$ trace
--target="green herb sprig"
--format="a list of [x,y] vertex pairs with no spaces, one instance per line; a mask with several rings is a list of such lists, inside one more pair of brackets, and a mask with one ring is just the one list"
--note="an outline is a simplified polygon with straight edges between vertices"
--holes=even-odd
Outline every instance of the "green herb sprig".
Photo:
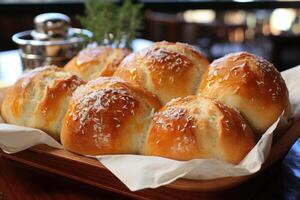
[[93,37],[89,39],[89,42],[97,42],[98,45],[106,45],[116,47],[123,47],[130,48],[131,42],[136,36],[137,30],[141,27],[142,23],[142,18],[141,14],[142,4],[134,3],[130,0],[125,0],[119,5],[113,1],[109,0],[85,0],[85,16],[78,16],[79,21],[85,28],[93,32]]

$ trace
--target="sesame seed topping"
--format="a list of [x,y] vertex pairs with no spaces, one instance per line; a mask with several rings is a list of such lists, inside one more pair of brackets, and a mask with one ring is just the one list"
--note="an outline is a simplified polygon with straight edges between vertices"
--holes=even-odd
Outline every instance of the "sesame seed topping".
[[244,132],[246,129],[246,124],[244,123],[242,123],[242,128]]
[[153,120],[158,126],[164,130],[176,131],[183,132],[191,128],[193,123],[193,118],[190,114],[189,116],[186,110],[182,108],[172,107],[168,107],[167,109],[162,112],[160,112],[156,113]]
[[[122,120],[125,115],[124,112],[134,116],[134,110],[136,106],[135,100],[133,96],[128,93],[125,89],[121,88],[106,88],[99,90],[93,90],[86,94],[82,95],[78,97],[75,91],[74,97],[73,99],[75,103],[75,107],[74,112],[70,112],[71,118],[75,121],[79,121],[79,132],[84,133],[91,124],[95,133],[95,135],[100,134],[100,136],[95,139],[95,143],[99,143],[102,134],[106,134],[106,140],[110,134],[105,133],[106,128],[105,123],[108,120],[112,120],[111,123],[114,123],[114,128],[118,128],[122,125]],[[104,113],[113,113],[108,115]],[[122,114],[120,117],[120,112]]]

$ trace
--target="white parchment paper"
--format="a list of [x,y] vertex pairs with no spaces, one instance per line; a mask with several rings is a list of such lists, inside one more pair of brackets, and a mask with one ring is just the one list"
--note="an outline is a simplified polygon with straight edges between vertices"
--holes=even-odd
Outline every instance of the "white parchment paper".
[[[229,164],[218,160],[208,159],[196,159],[188,161],[178,161],[160,157],[135,155],[116,155],[96,156],[96,158],[116,176],[132,191],[148,188],[155,188],[170,183],[175,180],[182,177],[190,179],[200,180],[204,180],[232,176],[239,176],[251,174],[256,172],[260,169],[262,164],[266,159],[270,151],[274,131],[282,119],[280,117],[266,132],[250,152],[238,165]],[[0,148],[7,153],[14,153],[31,147],[37,144],[45,144],[57,148],[64,148],[57,142],[47,134],[41,131],[36,129],[0,123]],[[282,75],[286,82],[289,91],[292,108],[292,115],[295,119],[300,113],[300,66],[299,66],[283,72]],[[0,90],[0,99],[2,95]]]

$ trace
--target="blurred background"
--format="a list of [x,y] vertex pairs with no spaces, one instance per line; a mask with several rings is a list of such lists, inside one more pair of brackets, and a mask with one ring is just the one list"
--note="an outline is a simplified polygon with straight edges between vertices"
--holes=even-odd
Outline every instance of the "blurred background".
[[[228,53],[232,52],[245,50],[264,57],[274,63],[280,71],[300,64],[300,2],[294,1],[254,1],[248,0],[222,1],[206,0],[202,1],[198,0],[188,0],[184,1],[176,0],[136,0],[144,4],[143,11],[144,20],[142,29],[139,32],[139,37],[154,41],[161,41],[161,40],[185,42],[198,46],[208,56],[211,61]],[[66,14],[72,18],[72,27],[81,27],[75,16],[84,12],[84,0],[0,0],[0,51],[17,49],[17,46],[12,42],[11,37],[14,33],[30,29],[33,29],[33,19],[36,15],[47,12],[60,12]]]
[[[231,52],[246,51],[259,55],[272,62],[281,71],[300,65],[300,1],[250,0],[237,0],[233,1],[225,0],[220,1],[214,0],[132,0],[144,4],[142,11],[143,19],[143,26],[138,32],[138,38],[154,41],[159,41],[163,40],[185,42],[196,46],[204,52],[211,61]],[[42,13],[55,12],[64,13],[71,18],[73,27],[82,27],[76,17],[84,14],[84,0],[0,0],[0,86],[2,81],[6,84],[12,84],[22,74],[21,63],[17,50],[18,46],[11,40],[11,36],[16,33],[34,28],[33,20],[35,16]],[[300,199],[299,192],[300,183],[299,178],[299,155],[300,142],[298,140],[281,166],[283,175],[278,174],[265,185],[258,193],[259,198],[253,199]],[[115,3],[120,4],[121,1],[116,0]]]

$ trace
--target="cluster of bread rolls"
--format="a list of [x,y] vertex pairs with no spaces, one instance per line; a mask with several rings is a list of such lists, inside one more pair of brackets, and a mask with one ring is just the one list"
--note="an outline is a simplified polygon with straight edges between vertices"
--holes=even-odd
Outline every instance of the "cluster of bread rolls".
[[285,83],[280,74],[273,65],[261,58],[245,52],[228,55],[210,64],[203,54],[190,45],[180,43],[158,42],[140,51],[129,54],[129,50],[104,47],[89,48],[82,51],[66,65],[64,69],[49,67],[34,70],[24,75],[8,92],[3,102],[1,112],[6,122],[25,126],[40,128],[62,142],[66,149],[79,154],[88,155],[116,154],[127,153],[160,156],[180,160],[188,160],[198,158],[218,159],[235,164],[240,162],[255,145],[256,141],[267,128],[284,112],[288,117],[289,109],[288,92]]

